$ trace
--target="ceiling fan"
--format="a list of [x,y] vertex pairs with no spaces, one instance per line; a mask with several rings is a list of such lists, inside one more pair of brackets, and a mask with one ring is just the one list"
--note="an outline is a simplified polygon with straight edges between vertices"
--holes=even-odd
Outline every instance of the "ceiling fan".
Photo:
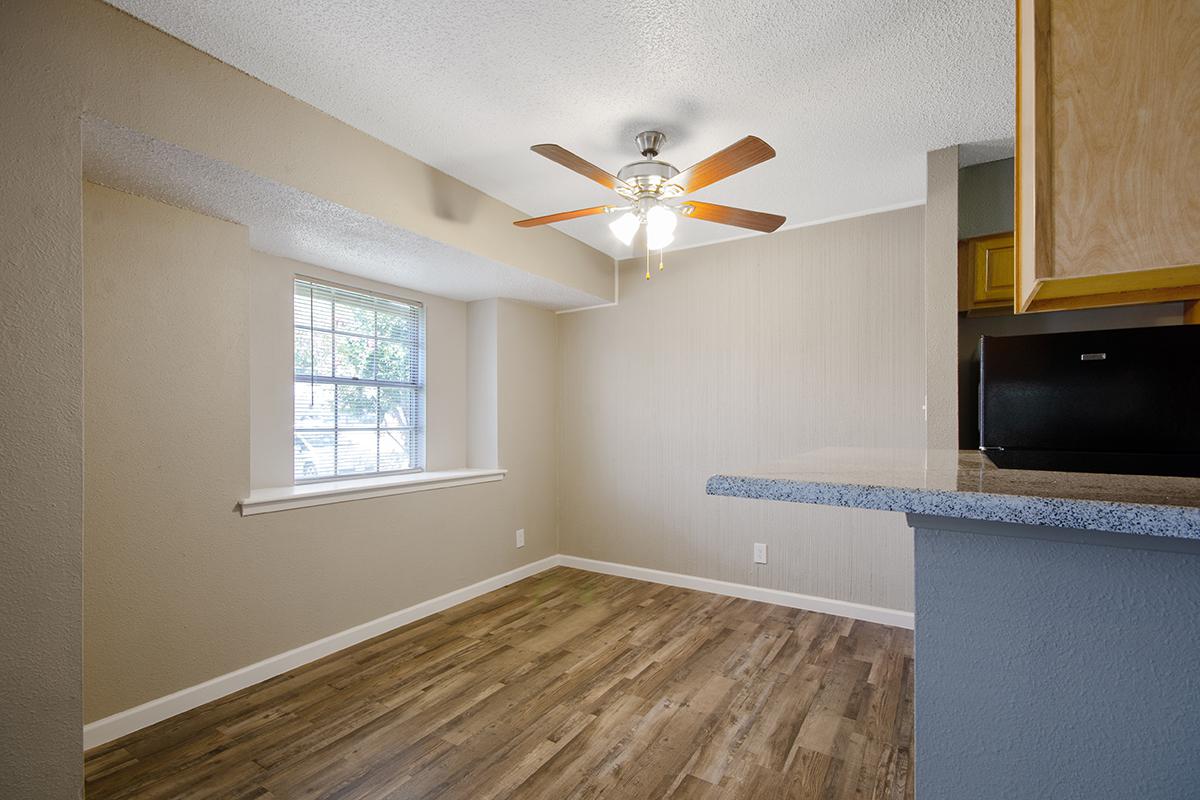
[[774,149],[758,137],[748,136],[681,172],[671,164],[657,158],[667,137],[660,131],[645,131],[634,137],[643,159],[626,165],[613,175],[556,144],[540,144],[530,147],[533,151],[614,191],[627,203],[623,205],[603,205],[515,221],[517,227],[531,227],[600,214],[625,212],[608,225],[614,236],[624,244],[630,245],[641,226],[645,226],[647,252],[663,249],[673,241],[677,215],[764,232],[773,232],[786,221],[784,216],[685,199],[681,197],[775,157]]

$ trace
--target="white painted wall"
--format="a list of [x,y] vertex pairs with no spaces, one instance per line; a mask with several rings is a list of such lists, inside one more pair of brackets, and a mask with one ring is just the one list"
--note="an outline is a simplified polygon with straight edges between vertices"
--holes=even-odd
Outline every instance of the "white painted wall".
[[[812,448],[834,445],[924,447],[923,208],[917,207],[667,254],[666,269],[643,281],[641,261],[624,262],[619,306],[559,316],[559,531],[563,553],[903,610],[912,610],[912,538],[902,518],[895,514],[705,496],[704,483],[712,473],[764,464]],[[750,559],[754,541],[768,543],[769,564],[755,567]]]

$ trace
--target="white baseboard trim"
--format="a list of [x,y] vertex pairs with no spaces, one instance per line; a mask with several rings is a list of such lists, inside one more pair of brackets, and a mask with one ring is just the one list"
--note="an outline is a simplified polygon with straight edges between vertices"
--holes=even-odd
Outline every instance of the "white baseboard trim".
[[351,646],[559,565],[558,555],[545,558],[389,614],[165,696],[87,724],[83,726],[83,748],[87,750],[273,677]]
[[914,628],[914,614],[910,612],[761,587],[747,585],[568,555],[559,555],[559,563],[563,566],[638,580],[663,584],[845,617],[910,629]]
[[554,555],[414,605],[165,696],[87,724],[83,726],[83,746],[85,750],[93,748],[354,645],[554,567],[561,566],[774,604],[912,629],[915,617],[909,612],[759,587],[568,555]]

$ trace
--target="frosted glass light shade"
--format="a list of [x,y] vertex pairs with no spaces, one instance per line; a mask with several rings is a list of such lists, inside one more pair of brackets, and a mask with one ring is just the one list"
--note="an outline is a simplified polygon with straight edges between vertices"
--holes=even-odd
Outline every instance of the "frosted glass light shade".
[[609,227],[614,236],[625,245],[630,245],[640,225],[638,217],[632,213],[626,213],[609,223]]
[[677,223],[677,217],[670,209],[664,206],[656,206],[647,211],[647,247],[652,250],[661,250],[670,244],[673,240],[673,232]]

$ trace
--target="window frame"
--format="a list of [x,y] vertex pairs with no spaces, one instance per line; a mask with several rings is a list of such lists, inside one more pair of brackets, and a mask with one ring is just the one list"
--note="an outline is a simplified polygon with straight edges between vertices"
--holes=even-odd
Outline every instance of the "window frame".
[[[426,359],[427,355],[426,320],[426,305],[421,301],[297,273],[291,279],[292,310],[291,315],[292,353],[292,404],[290,425],[292,436],[291,472],[293,485],[298,486],[329,482],[424,473],[427,469],[426,436],[428,428],[426,411],[427,401]],[[416,383],[371,379],[295,374],[297,331],[301,326],[296,325],[295,300],[298,281],[314,285],[416,307],[418,317],[418,362]],[[306,433],[334,434],[334,470],[337,464],[337,431],[365,431],[411,430],[416,433],[417,452],[414,459],[416,466],[407,469],[324,475],[311,478],[296,477],[295,439],[297,434],[296,421],[296,384],[301,382],[334,386],[335,427],[326,429],[302,429]],[[337,405],[336,388],[339,385],[410,389],[416,392],[420,425],[405,428],[345,428],[338,428],[336,424]],[[368,335],[317,327],[311,324],[305,328],[311,333],[321,332],[330,333],[333,362],[331,366],[336,374],[336,344],[333,336],[339,335],[379,341],[378,335]]]

